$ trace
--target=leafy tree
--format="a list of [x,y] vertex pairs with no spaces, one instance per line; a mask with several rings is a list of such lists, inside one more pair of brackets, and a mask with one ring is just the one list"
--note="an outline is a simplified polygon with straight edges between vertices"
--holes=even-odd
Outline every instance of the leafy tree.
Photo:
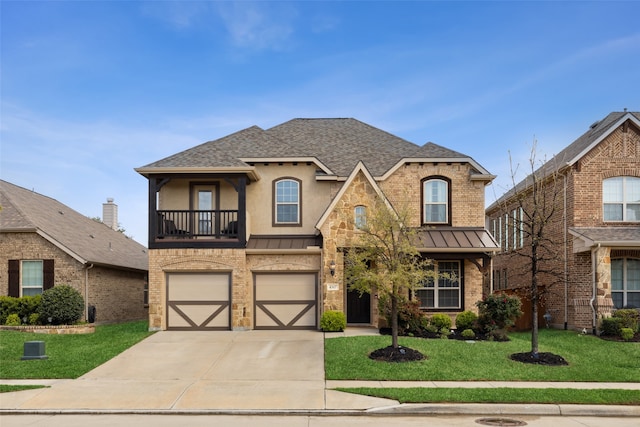
[[421,256],[414,243],[417,230],[406,226],[409,222],[410,211],[404,208],[398,212],[377,197],[367,213],[366,222],[359,227],[354,246],[346,255],[345,261],[350,288],[363,293],[377,292],[381,298],[388,298],[391,303],[391,313],[392,347],[398,349],[398,302],[413,289],[428,279],[433,279],[435,274],[433,269],[428,268],[433,262]]

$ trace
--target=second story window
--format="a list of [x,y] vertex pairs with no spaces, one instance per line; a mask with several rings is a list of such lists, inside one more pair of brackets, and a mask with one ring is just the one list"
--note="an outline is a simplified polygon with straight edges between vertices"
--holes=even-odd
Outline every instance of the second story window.
[[275,181],[274,186],[274,194],[275,198],[274,209],[275,225],[301,225],[300,214],[300,182],[291,178],[287,178]]
[[354,217],[355,227],[359,229],[365,228],[366,224],[366,207],[364,206],[356,206],[354,209]]
[[603,215],[604,221],[615,221],[640,222],[640,178],[632,177],[616,177],[603,180]]
[[432,224],[450,224],[449,213],[449,181],[442,178],[432,178],[423,181],[423,223]]

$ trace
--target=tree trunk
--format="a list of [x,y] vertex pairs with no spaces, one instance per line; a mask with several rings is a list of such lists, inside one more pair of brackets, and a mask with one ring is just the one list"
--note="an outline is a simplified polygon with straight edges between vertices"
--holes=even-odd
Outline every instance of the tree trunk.
[[538,271],[537,260],[538,262],[537,253],[538,247],[536,239],[535,237],[532,244],[531,273],[532,273],[531,280],[531,292],[532,314],[531,348],[531,352],[534,358],[538,358],[538,300],[539,298],[537,280]]
[[399,348],[398,339],[398,304],[397,297],[394,293],[390,295],[391,301],[391,315],[392,323],[391,327],[392,331],[392,348]]

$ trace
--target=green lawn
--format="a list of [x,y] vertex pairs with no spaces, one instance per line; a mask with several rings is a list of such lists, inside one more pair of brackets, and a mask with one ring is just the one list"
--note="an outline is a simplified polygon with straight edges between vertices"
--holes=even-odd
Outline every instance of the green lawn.
[[427,360],[405,363],[393,363],[377,362],[367,358],[370,351],[391,345],[391,336],[362,336],[326,339],[325,344],[325,366],[326,378],[330,380],[422,380],[445,381],[516,381],[640,382],[640,343],[629,343],[605,341],[590,335],[581,335],[576,332],[544,329],[540,331],[540,351],[553,353],[563,356],[568,362],[569,366],[543,366],[519,363],[509,359],[509,354],[530,351],[530,333],[510,333],[510,342],[496,342],[482,341],[471,343],[454,340],[424,339],[401,337],[400,344],[420,351],[427,356]]
[[[0,331],[0,379],[39,379],[76,378],[100,365],[150,335],[147,321],[140,321],[117,324],[97,326],[95,333],[74,335],[55,335],[28,333],[13,331]],[[25,341],[44,341],[47,360],[21,360]]]
[[544,389],[484,388],[469,389],[463,388],[339,388],[338,390],[353,393],[396,400],[403,403],[512,403],[527,404],[531,403],[546,404],[553,404],[640,405],[640,390],[599,389],[595,390],[571,389]]

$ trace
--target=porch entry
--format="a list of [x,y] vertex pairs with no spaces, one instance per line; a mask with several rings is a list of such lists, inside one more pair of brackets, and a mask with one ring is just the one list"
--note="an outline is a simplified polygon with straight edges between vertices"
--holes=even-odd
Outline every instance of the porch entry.
[[317,329],[317,273],[254,273],[254,282],[255,308],[254,329]]
[[231,310],[230,306],[231,294],[231,277],[229,273],[169,273],[167,277],[167,329],[172,330],[231,330]]
[[347,289],[346,304],[347,311],[346,315],[348,324],[371,324],[371,297],[369,293],[364,293],[360,295],[359,291]]

